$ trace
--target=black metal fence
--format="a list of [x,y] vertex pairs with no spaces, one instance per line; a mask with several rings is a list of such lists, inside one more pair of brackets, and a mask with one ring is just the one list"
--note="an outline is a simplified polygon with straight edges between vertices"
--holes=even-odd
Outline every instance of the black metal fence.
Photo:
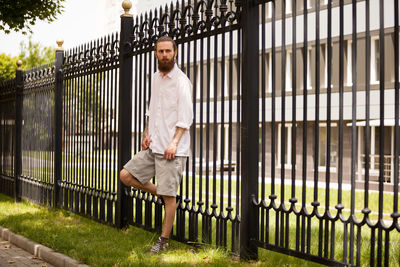
[[117,34],[113,34],[71,50],[65,53],[65,61],[62,69],[63,73],[62,148],[62,177],[60,183],[60,205],[64,208],[106,223],[114,225],[118,176],[117,163],[118,103],[119,57],[119,40]]
[[191,152],[179,192],[181,198],[173,231],[176,240],[219,245],[246,258],[257,258],[258,248],[264,248],[329,265],[376,266],[396,266],[400,265],[399,186],[399,53],[398,1],[351,1],[307,0],[259,1],[181,1],[149,12],[134,19],[129,13],[121,16],[121,31],[65,52],[57,50],[55,63],[24,72],[18,70],[16,79],[0,84],[0,192],[34,201],[43,205],[54,205],[111,225],[123,227],[129,224],[160,232],[163,213],[162,202],[150,194],[125,187],[118,179],[119,170],[140,148],[145,113],[151,96],[152,76],[157,69],[157,63],[153,53],[155,41],[162,35],[171,35],[178,44],[178,65],[192,81],[194,118],[191,130]]
[[257,246],[327,264],[359,266],[399,266],[399,190],[399,54],[398,1],[295,1],[266,1],[255,8],[259,18],[259,41],[254,38],[252,47],[257,53],[260,68],[258,97],[254,97],[252,103],[258,104],[259,164],[258,180],[252,184],[253,201],[258,219],[256,226],[258,230],[252,233]]
[[23,76],[22,105],[22,113],[21,136],[22,168],[18,180],[19,194],[23,197],[40,204],[45,205],[52,205],[54,178],[54,160],[55,144],[54,140],[55,124],[54,118],[55,92],[55,67],[54,62],[49,64],[34,68],[25,72]]
[[15,79],[0,83],[0,131],[0,158],[1,162],[0,167],[0,192],[9,195],[13,195],[14,187],[15,156],[15,121],[16,89],[16,80]]

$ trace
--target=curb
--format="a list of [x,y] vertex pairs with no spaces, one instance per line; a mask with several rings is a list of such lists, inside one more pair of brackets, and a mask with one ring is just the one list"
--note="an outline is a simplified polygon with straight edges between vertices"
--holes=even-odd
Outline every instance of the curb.
[[8,229],[0,226],[0,237],[5,240],[8,241],[16,246],[21,248],[39,258],[55,266],[60,267],[88,267],[88,265],[84,265],[73,259],[67,256],[57,252],[47,247],[34,242],[20,235],[14,234]]

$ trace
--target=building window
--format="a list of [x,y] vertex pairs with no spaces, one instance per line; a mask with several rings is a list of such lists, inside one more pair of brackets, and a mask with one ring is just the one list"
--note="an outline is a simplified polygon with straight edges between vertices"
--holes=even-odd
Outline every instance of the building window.
[[266,52],[266,80],[267,92],[272,92],[272,55],[269,51],[267,54]]
[[310,47],[308,47],[307,52],[307,58],[304,58],[304,60],[307,60],[307,90],[311,90],[312,88],[311,78],[312,76],[311,66],[312,54],[312,48]]
[[[307,9],[311,9],[312,8],[312,4],[311,0],[308,0],[307,3]],[[304,1],[300,1],[300,10],[304,10]]]
[[352,86],[353,82],[352,81],[352,40],[348,40],[347,43],[346,55],[347,59],[347,84],[348,86]]
[[328,0],[320,0],[320,6],[323,6],[328,4]]
[[[232,77],[229,79],[232,79],[232,96],[234,97],[238,95],[238,77],[239,71],[238,73],[239,63],[237,58],[234,58],[232,62]],[[228,65],[229,67],[229,62]]]
[[[196,72],[197,80],[197,84],[196,99],[200,100],[201,93],[202,91],[203,97],[203,101],[206,101],[207,91],[207,82],[208,78],[207,73],[207,64],[204,62],[202,66],[200,63],[197,66],[197,74]],[[211,66],[210,68],[210,75],[212,75]],[[210,97],[212,97],[211,94]],[[202,71],[201,70],[202,67]],[[202,72],[202,76],[201,75]],[[202,88],[201,86],[202,84]]]
[[[200,152],[202,149],[202,154],[204,158],[205,152],[205,145],[204,147],[205,139],[205,125],[203,124],[201,129],[199,124],[197,124],[196,127],[196,136],[195,140],[196,146],[196,154],[195,156],[198,161],[200,158]],[[203,146],[200,146],[201,138],[200,138],[202,134],[202,136]],[[192,139],[194,138],[192,137],[191,137]],[[194,144],[194,142],[191,143]]]
[[[221,60],[218,61],[217,78],[217,82],[216,86],[217,90],[217,98],[221,98],[222,94],[222,89],[221,91],[222,83],[222,77],[224,80],[224,97],[229,97],[229,82],[231,78],[232,84],[232,92],[233,96],[237,96],[238,84],[238,62],[237,58],[232,60],[232,73],[230,77],[229,60],[230,59],[226,59],[224,63],[224,76],[222,76],[222,68],[223,64]],[[201,64],[197,64],[196,77],[196,81],[197,86],[196,91],[196,99],[200,100],[201,86],[201,81],[203,86],[202,90],[203,94],[203,101],[207,101],[207,85],[209,82],[210,88],[210,99],[214,99],[214,92],[215,86],[214,81],[215,74],[214,63],[213,59],[210,63],[210,68],[208,73],[207,70],[207,64],[205,61],[203,64],[203,75],[201,78]]]
[[272,1],[265,4],[266,8],[265,14],[266,18],[267,19],[271,19],[272,17],[273,5]]
[[[319,127],[319,166],[322,167],[326,167],[327,163],[327,129],[326,125],[324,125]],[[338,134],[337,127],[331,124],[330,139],[330,156],[329,158],[331,167],[335,167],[337,166],[337,162],[338,140]]]
[[[259,97],[262,97],[262,90],[266,90],[263,92],[271,93],[272,91],[272,70],[271,65],[272,59],[271,52],[266,52],[264,58],[265,62],[264,67],[264,73],[262,73],[263,69],[263,61],[262,54],[260,55],[259,64],[260,84],[260,88]],[[265,81],[264,88],[262,88],[262,80],[263,76],[265,78],[264,83]]]
[[285,82],[285,88],[287,92],[290,91],[292,91],[292,52],[291,50],[287,50],[286,55],[286,64],[285,69],[286,67]]
[[[321,45],[321,54],[323,62],[322,61],[323,67],[323,75],[321,80],[321,84],[323,88],[327,88],[328,86],[328,44],[326,43]],[[332,77],[331,80],[331,88],[333,87],[332,82]]]
[[291,14],[292,12],[292,0],[284,0],[285,2],[285,10],[286,14]]
[[376,84],[379,83],[380,79],[380,60],[379,49],[380,51],[379,44],[379,36],[375,36],[371,38],[371,82],[372,84]]
[[[223,153],[223,155],[222,155],[224,160],[228,160],[229,146],[229,124],[218,124],[217,131],[218,131],[217,138],[217,159],[221,159],[221,153]],[[222,143],[224,147],[222,151]],[[223,137],[222,134],[222,127],[223,129]]]
[[[207,87],[209,82],[210,90],[210,99],[214,99],[214,63],[211,59],[210,64],[210,68],[208,73],[207,70],[207,64],[206,60],[203,64],[203,77],[200,76],[201,72],[200,67],[201,69],[201,64],[198,64],[197,71],[197,87],[196,98],[200,100],[200,94],[201,90],[203,91],[203,101],[207,101]],[[201,78],[203,83],[203,88],[201,89]]]
[[[291,125],[285,125],[283,128],[281,123],[278,126],[278,143],[277,152],[278,159],[277,161],[280,166],[282,164],[281,160],[281,156],[283,152],[284,154],[284,164],[288,167],[290,167],[291,161],[291,155],[292,145],[291,143],[292,139],[291,135],[292,131],[292,129]],[[284,141],[284,146],[282,149],[282,141],[281,137],[282,135],[282,131],[286,131],[284,133],[285,138]]]
[[327,44],[322,44],[320,47],[321,52],[321,56],[322,62],[319,63],[322,64],[323,64],[323,71],[321,79],[321,86],[324,87],[322,88],[327,87],[327,66],[328,68],[327,61]]

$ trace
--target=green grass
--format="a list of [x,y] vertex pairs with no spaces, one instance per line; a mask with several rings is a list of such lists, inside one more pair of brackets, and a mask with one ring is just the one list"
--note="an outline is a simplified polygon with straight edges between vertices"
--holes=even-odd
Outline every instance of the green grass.
[[320,266],[313,263],[284,255],[260,249],[259,261],[250,262],[241,262],[235,257],[220,249],[211,247],[201,248],[196,248],[171,240],[171,249],[159,255],[151,256],[146,253],[159,235],[132,226],[122,231],[73,214],[63,210],[56,210],[43,207],[24,201],[15,204],[11,198],[0,194],[0,225],[9,229],[30,239],[92,266],[189,266],[193,265],[208,266]]
[[[70,177],[72,181],[88,185],[89,181],[88,177],[98,176],[96,184],[103,184],[107,190],[112,183],[113,185],[119,174],[115,171],[98,168],[91,168],[90,164],[88,167],[68,166],[63,167],[64,178]],[[222,199],[225,209],[228,205],[228,188],[229,182],[226,180],[215,179],[215,192],[213,186],[214,179],[211,174],[209,177],[209,204],[212,205],[214,192],[217,205],[219,206]],[[399,266],[400,250],[400,233],[393,229],[390,234],[390,266]],[[368,226],[363,226],[362,230],[361,248],[362,266],[369,266],[370,249],[369,251],[371,230]],[[186,185],[189,189],[189,197],[192,198],[192,186],[195,185],[195,202],[199,200],[200,194],[199,190],[200,184],[200,177],[189,176],[188,178],[183,177],[182,188],[183,186],[183,197],[186,197]],[[337,221],[335,235],[335,259],[341,261],[343,253],[341,249],[343,246],[343,223]],[[393,212],[393,193],[384,192],[383,197],[383,219],[390,222],[394,220],[389,215]],[[378,218],[379,192],[368,192],[369,206],[373,213],[368,217],[375,222]],[[318,233],[319,229],[318,220],[313,217],[311,225],[311,253],[315,255],[318,253]],[[360,212],[364,207],[364,201],[365,193],[361,191],[355,191],[355,215],[360,221],[364,215]],[[351,192],[348,190],[342,190],[342,203],[346,209],[342,213],[346,219],[350,216]],[[336,215],[337,211],[334,207],[338,202],[338,189],[329,189],[330,196],[329,209],[332,215]],[[291,214],[289,221],[289,247],[294,249],[295,239],[295,216]],[[320,204],[318,210],[322,215],[325,211],[325,198],[327,190],[319,187],[317,191]],[[314,187],[307,187],[306,191],[305,201],[307,209],[310,213],[312,209],[310,205],[314,199]],[[233,175],[231,185],[233,194],[232,197],[233,215],[236,211],[236,198],[235,193],[237,184],[235,175]],[[270,243],[275,240],[274,232],[275,226],[275,212],[270,212]],[[291,185],[285,185],[285,205],[289,208],[288,200],[291,196]],[[227,230],[227,245],[230,249],[231,241],[231,230],[232,224],[228,221]],[[271,193],[271,184],[265,184],[265,196],[268,205],[269,202],[268,197]],[[297,199],[301,202],[302,196],[302,186],[296,186],[295,191]],[[281,186],[275,185],[274,191],[278,198],[278,206],[281,200]],[[205,202],[206,180],[203,176],[202,183],[203,191],[201,195]],[[274,253],[260,249],[260,255],[268,254],[267,259],[274,257]],[[213,218],[213,225],[212,238],[214,245],[216,237],[215,219]],[[96,163],[104,164],[109,161],[100,155],[99,159]],[[79,157],[69,156],[70,162],[79,161]],[[96,154],[85,160],[89,161],[96,161]],[[201,225],[202,219],[199,215],[199,235],[201,235]],[[261,199],[261,183],[259,183],[259,199]],[[186,213],[186,226],[189,224],[188,213]],[[300,209],[302,203],[297,203],[295,208]],[[217,214],[221,211],[220,207],[217,207]],[[186,227],[186,238],[188,236],[188,227]],[[277,257],[277,261],[282,257],[279,253]],[[221,195],[221,187],[223,186],[223,195]],[[225,215],[228,213],[224,210]]]

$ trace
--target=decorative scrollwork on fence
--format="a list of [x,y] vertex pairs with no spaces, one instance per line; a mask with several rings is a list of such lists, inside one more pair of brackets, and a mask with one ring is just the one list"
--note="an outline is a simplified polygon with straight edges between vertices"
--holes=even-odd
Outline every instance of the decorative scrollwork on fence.
[[55,78],[55,62],[51,62],[47,64],[32,68],[25,72],[23,77],[24,83],[24,94],[26,94],[38,91],[47,90],[54,90]]
[[112,34],[72,49],[66,52],[65,57],[65,62],[63,68],[63,73],[68,77],[74,77],[88,74],[95,69],[97,71],[105,70],[118,67],[119,61],[119,42],[118,33],[114,33]]
[[131,48],[133,53],[141,53],[152,48],[159,37],[167,35],[175,39],[178,44],[182,42],[188,41],[214,35],[220,31],[228,31],[240,24],[240,13],[242,4],[240,0],[232,1],[234,0],[201,0],[199,1],[195,0],[193,4],[189,0],[186,6],[182,0],[181,4],[177,1],[175,5],[171,2],[169,6],[162,7],[136,17],[131,38]]

